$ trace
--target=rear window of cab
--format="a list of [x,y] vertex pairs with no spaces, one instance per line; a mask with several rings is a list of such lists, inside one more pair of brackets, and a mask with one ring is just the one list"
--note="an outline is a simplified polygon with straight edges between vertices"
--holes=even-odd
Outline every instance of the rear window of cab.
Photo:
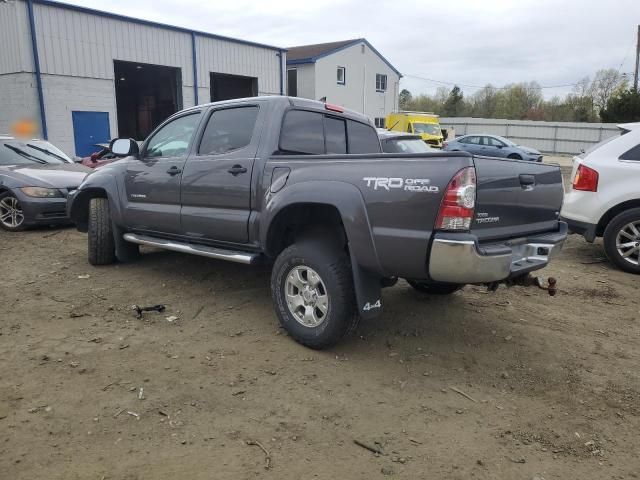
[[375,153],[381,153],[381,148],[376,131],[372,126],[352,120],[312,111],[300,110],[290,110],[285,115],[282,125],[279,144],[279,152],[285,154],[301,154],[305,155]]

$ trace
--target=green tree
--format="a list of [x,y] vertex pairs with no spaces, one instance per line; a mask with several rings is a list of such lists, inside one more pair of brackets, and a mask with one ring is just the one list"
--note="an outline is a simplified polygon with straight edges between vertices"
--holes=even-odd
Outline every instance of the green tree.
[[621,90],[609,98],[605,108],[600,111],[600,116],[603,122],[609,122],[614,123],[621,122],[623,123],[640,121],[640,91],[632,89]]
[[399,105],[400,109],[404,110],[408,109],[413,99],[412,95],[410,91],[406,89],[403,89],[399,94]]
[[453,117],[462,116],[465,110],[464,97],[463,93],[460,88],[456,84],[452,89],[442,107],[442,116]]

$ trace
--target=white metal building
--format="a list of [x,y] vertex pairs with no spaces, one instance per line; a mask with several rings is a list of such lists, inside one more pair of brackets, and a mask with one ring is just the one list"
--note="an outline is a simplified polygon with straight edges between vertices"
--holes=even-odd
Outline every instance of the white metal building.
[[284,93],[285,49],[147,21],[45,0],[9,0],[0,4],[0,133],[9,133],[14,122],[24,118],[37,119],[41,126],[41,136],[47,138],[70,155],[85,155],[95,150],[92,145],[120,135],[142,140],[157,124],[176,111],[200,103],[231,98]]
[[327,101],[365,114],[375,121],[376,125],[382,127],[386,116],[398,108],[399,84],[401,73],[388,61],[364,38],[351,40],[294,47],[289,48],[287,52],[287,86],[289,95]]

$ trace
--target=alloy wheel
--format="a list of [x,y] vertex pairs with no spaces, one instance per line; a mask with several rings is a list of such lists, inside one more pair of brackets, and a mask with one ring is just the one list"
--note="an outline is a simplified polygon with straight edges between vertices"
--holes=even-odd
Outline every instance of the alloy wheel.
[[616,248],[619,255],[626,261],[634,265],[640,265],[640,220],[638,220],[627,224],[620,229],[616,237]]
[[302,325],[306,327],[316,327],[322,324],[326,318],[329,308],[329,297],[323,281],[318,273],[314,270],[304,265],[300,265],[291,269],[287,275],[285,287],[286,302],[289,310],[293,317]]
[[0,221],[7,229],[16,229],[20,227],[24,221],[24,215],[17,198],[9,196],[0,199]]

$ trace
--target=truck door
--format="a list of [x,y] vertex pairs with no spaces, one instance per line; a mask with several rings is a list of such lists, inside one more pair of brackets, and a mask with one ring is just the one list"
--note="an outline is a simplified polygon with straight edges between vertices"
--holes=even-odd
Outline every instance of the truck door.
[[126,199],[124,203],[126,224],[135,229],[164,233],[180,233],[180,188],[182,172],[194,134],[200,122],[201,116],[200,111],[188,113],[173,119],[158,129],[146,143],[139,159],[131,159],[127,161],[127,168],[124,181]]
[[264,121],[258,118],[262,116],[259,105],[244,104],[233,106],[221,107],[211,111],[199,142],[186,163],[182,177],[181,196],[181,222],[183,234],[200,239],[238,243],[248,243],[248,222],[251,209],[251,186],[252,172],[259,141],[259,130]]

